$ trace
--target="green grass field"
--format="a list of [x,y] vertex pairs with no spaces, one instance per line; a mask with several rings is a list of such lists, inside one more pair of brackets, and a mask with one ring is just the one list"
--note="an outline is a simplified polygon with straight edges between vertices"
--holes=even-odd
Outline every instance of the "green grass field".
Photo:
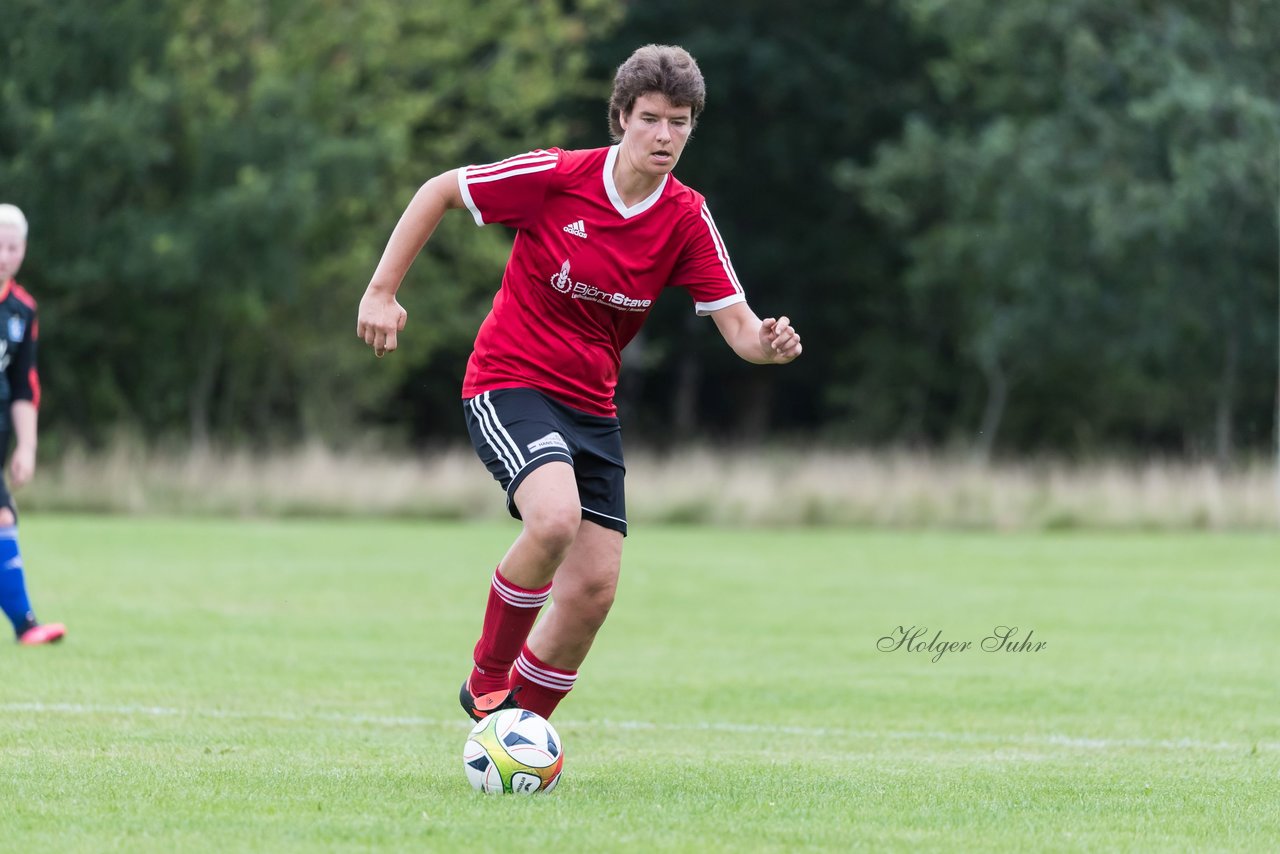
[[[43,619],[68,622],[69,640],[57,648],[0,647],[0,848],[16,851],[453,851],[457,850],[654,851],[936,850],[943,851],[1280,850],[1280,537],[1260,535],[1025,534],[639,528],[629,540],[618,603],[574,692],[554,718],[566,745],[566,770],[555,794],[531,799],[476,795],[465,781],[459,757],[468,726],[455,702],[479,623],[491,568],[515,532],[514,524],[178,521],[33,516],[22,525],[28,579]],[[901,625],[974,647],[943,654],[876,648]],[[979,643],[1001,624],[1046,645],[1038,651],[983,652]]]

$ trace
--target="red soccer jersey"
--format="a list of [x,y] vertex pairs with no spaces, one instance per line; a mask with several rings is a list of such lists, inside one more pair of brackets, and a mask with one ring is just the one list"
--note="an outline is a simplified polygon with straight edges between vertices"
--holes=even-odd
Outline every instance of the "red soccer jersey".
[[478,225],[495,222],[518,229],[503,279],[491,310],[479,330],[463,383],[463,398],[499,388],[531,387],[587,413],[615,416],[613,399],[623,348],[635,336],[661,291],[668,286],[687,288],[700,315],[746,299],[703,197],[668,174],[653,195],[628,208],[622,201],[612,178],[617,146],[590,150],[537,150],[492,164],[465,167],[458,172],[461,195]]

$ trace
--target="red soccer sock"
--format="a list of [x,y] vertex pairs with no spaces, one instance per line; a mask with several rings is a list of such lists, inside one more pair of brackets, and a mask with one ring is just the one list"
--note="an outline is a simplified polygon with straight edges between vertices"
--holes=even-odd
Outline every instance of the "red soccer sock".
[[517,698],[519,706],[548,719],[559,703],[571,690],[577,677],[577,671],[566,670],[546,664],[537,658],[525,644],[516,661],[511,676],[511,689],[520,688]]
[[511,583],[495,570],[488,599],[481,636],[474,650],[474,667],[469,680],[469,689],[474,697],[507,688],[510,670],[536,620],[540,609],[550,596],[551,584],[537,590],[530,590]]

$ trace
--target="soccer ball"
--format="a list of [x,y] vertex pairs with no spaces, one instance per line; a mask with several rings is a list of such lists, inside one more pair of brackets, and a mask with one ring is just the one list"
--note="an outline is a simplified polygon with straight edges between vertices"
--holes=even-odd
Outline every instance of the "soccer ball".
[[550,723],[539,715],[525,709],[511,708],[491,714],[477,723],[468,736],[463,753],[464,770],[473,788],[486,793],[508,793],[527,794],[552,791],[558,783],[563,763],[563,752],[560,738]]

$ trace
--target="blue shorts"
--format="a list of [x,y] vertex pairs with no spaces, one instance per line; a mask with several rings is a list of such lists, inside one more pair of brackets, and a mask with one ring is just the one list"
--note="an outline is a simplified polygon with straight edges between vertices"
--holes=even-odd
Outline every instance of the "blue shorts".
[[573,465],[584,520],[627,534],[621,429],[617,418],[588,414],[565,405],[531,388],[510,388],[484,392],[463,402],[467,426],[474,446],[483,463],[506,492],[508,510],[515,519],[522,518],[512,496],[525,477],[541,465],[556,461]]

